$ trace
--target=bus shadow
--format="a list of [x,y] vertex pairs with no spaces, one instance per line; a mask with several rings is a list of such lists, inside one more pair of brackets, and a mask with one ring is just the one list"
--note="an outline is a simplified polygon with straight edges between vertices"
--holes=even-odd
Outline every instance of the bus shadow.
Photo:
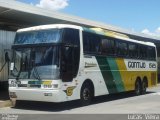
[[[60,103],[55,103],[43,102],[39,102],[23,101],[19,101],[16,107],[16,109],[31,110],[36,111],[53,112],[60,112],[73,109],[76,108],[82,107],[79,100],[74,100],[76,101],[72,101]],[[128,92],[126,93],[122,93],[107,95],[96,97],[94,98],[93,102],[89,105],[88,106],[101,103],[113,101],[118,100],[125,99],[133,97],[135,97],[135,96],[132,92]],[[155,93],[153,92],[147,92],[146,95],[149,94]]]
[[9,99],[9,94],[7,90],[0,90],[0,101],[10,100]]

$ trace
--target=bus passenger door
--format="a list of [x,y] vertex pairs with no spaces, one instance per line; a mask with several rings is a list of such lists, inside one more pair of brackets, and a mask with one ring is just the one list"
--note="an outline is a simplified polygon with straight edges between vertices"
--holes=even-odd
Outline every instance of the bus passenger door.
[[67,47],[65,46],[63,47],[62,48],[61,63],[61,73],[62,81],[67,82],[74,80],[73,79],[73,48],[71,47]]
[[63,47],[62,48],[61,63],[61,73],[62,81],[67,82],[71,82],[73,79],[74,78],[78,75],[77,74],[79,67],[79,56],[80,56],[79,52],[79,48],[76,46],[65,46]]
[[79,69],[80,53],[80,45],[79,30],[69,28],[65,28],[63,34],[64,32],[62,43],[63,41],[64,45],[62,45],[61,54],[61,75],[62,81],[67,82],[72,82],[73,78],[75,78],[77,75]]

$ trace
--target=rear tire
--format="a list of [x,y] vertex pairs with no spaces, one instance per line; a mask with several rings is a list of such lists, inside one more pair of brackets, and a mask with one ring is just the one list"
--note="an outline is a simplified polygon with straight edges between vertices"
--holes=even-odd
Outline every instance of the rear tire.
[[137,82],[136,80],[135,87],[135,95],[139,96],[141,93],[141,84],[139,80]]
[[91,103],[93,96],[93,91],[89,84],[88,83],[84,83],[86,84],[82,84],[84,85],[82,86],[80,95],[81,103],[82,106],[89,105]]
[[143,81],[142,84],[142,89],[141,87],[142,91],[142,94],[146,94],[147,85],[146,81]]

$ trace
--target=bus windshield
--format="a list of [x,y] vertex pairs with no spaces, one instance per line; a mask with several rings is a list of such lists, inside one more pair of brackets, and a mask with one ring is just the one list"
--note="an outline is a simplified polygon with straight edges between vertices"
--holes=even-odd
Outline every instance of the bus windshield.
[[47,30],[44,30],[32,31],[18,32],[16,35],[15,39],[14,44],[29,44],[44,43],[56,43],[60,42],[60,38],[62,33],[62,29],[51,29]]
[[59,69],[59,46],[50,46],[44,47],[40,46],[42,47],[26,48],[20,48],[14,49],[13,63],[13,67],[11,71],[11,78],[22,79],[59,79],[60,70]]

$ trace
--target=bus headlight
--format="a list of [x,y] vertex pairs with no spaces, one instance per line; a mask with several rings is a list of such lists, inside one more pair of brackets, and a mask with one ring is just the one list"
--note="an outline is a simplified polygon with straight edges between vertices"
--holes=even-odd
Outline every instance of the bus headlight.
[[12,80],[10,84],[8,85],[11,87],[16,87],[16,82]]
[[18,86],[20,83],[21,85],[21,81],[17,81]]
[[51,85],[43,85],[43,88],[58,88],[58,84],[53,84]]
[[44,88],[52,88],[52,85],[43,85]]
[[53,84],[53,88],[58,88],[58,84]]

